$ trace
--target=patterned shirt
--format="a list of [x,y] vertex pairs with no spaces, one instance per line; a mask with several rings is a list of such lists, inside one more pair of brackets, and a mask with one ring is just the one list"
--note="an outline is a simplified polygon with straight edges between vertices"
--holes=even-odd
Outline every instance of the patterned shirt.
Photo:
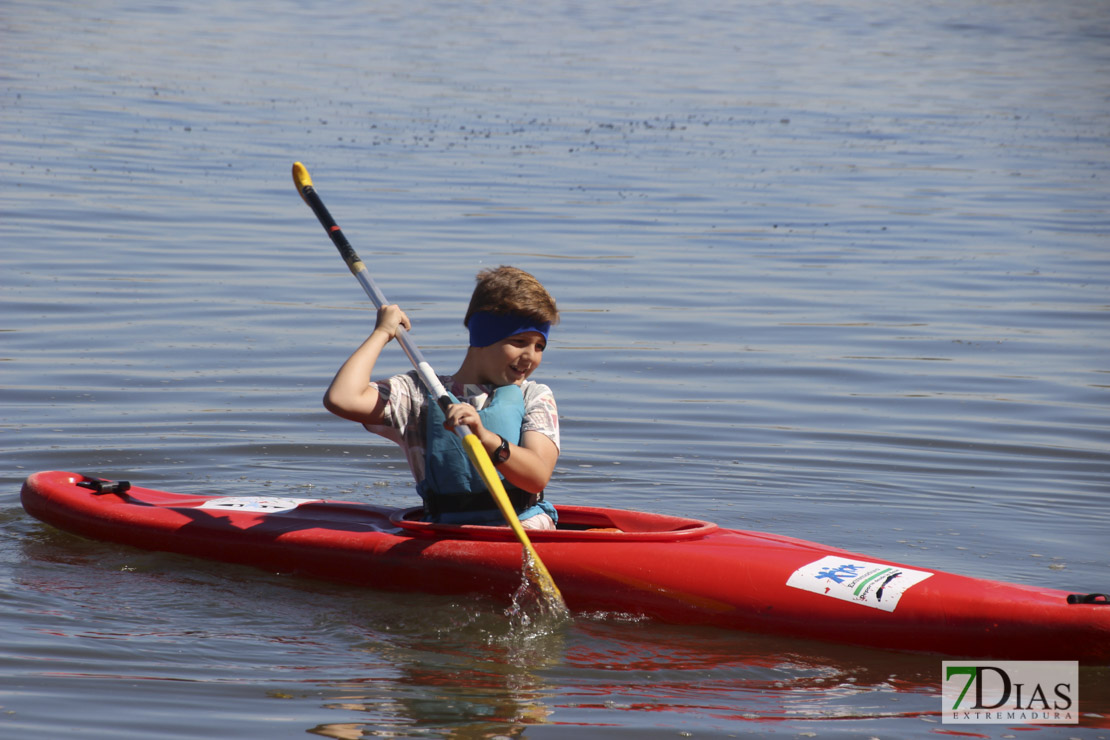
[[[385,425],[364,425],[367,430],[397,443],[405,453],[411,471],[417,484],[424,480],[425,454],[425,428],[428,399],[414,370],[382,381],[371,383],[386,402],[384,411]],[[520,431],[536,431],[551,439],[558,449],[560,442],[557,408],[553,394],[548,386],[526,379],[521,386],[525,405],[525,414]],[[469,403],[479,410],[484,409],[490,401],[494,387],[483,385],[465,385],[455,382],[453,376],[438,376],[443,385],[461,401]]]

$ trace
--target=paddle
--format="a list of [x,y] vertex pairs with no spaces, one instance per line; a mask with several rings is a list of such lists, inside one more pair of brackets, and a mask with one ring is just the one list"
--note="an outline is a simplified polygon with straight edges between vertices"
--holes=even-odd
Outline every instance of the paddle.
[[[465,425],[457,425],[455,429],[471,462],[479,473],[506,521],[528,554],[531,567],[528,571],[539,590],[553,606],[565,609],[562,596],[523,528],[488,454],[475,434]],[[313,211],[325,229],[354,276],[358,279],[367,294],[379,309],[388,303],[372,279],[367,269],[330,214],[315,190],[307,170],[300,162],[295,162],[292,169],[293,179],[302,198]],[[403,350],[414,367],[426,390],[445,412],[451,401],[446,390],[418,348],[411,340],[403,327],[398,327],[397,338]]]

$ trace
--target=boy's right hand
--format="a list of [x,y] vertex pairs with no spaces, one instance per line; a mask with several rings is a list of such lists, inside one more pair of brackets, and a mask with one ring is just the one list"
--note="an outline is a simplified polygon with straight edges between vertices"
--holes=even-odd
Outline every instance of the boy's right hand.
[[390,340],[396,338],[399,327],[403,327],[407,330],[411,330],[411,322],[405,313],[396,304],[387,304],[378,309],[376,323],[374,331],[381,331],[386,333]]

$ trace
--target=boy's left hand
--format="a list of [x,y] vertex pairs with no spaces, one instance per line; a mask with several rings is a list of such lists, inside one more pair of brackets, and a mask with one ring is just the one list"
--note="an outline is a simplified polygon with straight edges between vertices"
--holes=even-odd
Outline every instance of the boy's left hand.
[[457,425],[462,424],[468,426],[476,434],[484,430],[478,410],[473,405],[466,403],[457,403],[449,406],[445,415],[446,419],[444,423],[444,428],[452,432]]
[[450,431],[454,431],[455,427],[461,424],[467,426],[471,431],[487,449],[491,444],[495,446],[500,443],[500,438],[495,434],[486,430],[482,423],[481,418],[477,410],[473,405],[466,403],[458,403],[449,406],[445,416],[444,428]]

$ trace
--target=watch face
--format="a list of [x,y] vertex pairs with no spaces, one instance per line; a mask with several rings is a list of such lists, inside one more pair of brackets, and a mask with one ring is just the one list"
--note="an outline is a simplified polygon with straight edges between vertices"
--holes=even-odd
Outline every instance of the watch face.
[[502,439],[501,443],[495,452],[494,458],[497,463],[501,463],[505,461],[509,458],[509,454],[508,441],[503,438]]

